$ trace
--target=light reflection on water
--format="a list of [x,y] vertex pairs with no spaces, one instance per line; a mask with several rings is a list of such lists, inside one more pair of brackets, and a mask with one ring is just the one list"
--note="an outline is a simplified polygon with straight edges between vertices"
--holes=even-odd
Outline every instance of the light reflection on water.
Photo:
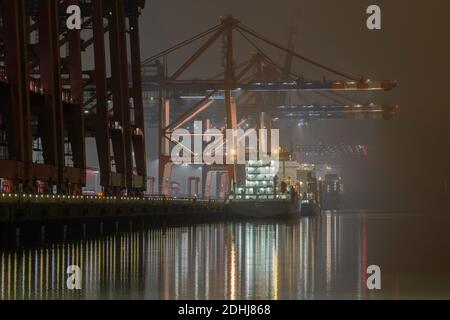
[[[342,298],[346,299],[395,298],[450,298],[450,238],[447,233],[450,223],[448,216],[404,215],[330,214],[315,218],[305,218],[293,223],[226,223],[150,230],[142,233],[137,232],[39,248],[0,253],[0,300],[15,299],[312,299]],[[70,291],[66,289],[66,270],[68,265],[79,265],[82,270],[82,291]],[[382,290],[375,292],[366,289],[367,267],[377,263],[382,269]]]

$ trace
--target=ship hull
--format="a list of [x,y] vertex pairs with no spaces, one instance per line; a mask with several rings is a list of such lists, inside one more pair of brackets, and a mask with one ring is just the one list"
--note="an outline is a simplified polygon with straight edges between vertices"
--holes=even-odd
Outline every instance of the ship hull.
[[316,204],[308,202],[309,203],[302,203],[301,206],[301,216],[308,217],[316,216],[319,215],[320,211],[319,207]]
[[297,202],[284,201],[276,200],[238,200],[229,202],[227,208],[229,215],[237,217],[241,217],[258,219],[271,218],[295,218],[300,216],[300,204]]

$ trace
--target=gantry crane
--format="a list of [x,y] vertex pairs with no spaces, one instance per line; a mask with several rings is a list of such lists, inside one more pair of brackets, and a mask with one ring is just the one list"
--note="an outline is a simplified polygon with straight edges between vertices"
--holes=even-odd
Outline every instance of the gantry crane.
[[[79,194],[86,183],[86,157],[85,138],[90,135],[95,137],[101,175],[101,183],[106,194],[141,193],[145,192],[146,172],[146,160],[141,82],[139,17],[146,0],[97,0],[93,1],[77,0],[0,0],[0,136],[6,140],[3,156],[0,160],[0,179],[7,180],[15,191]],[[79,5],[82,13],[82,30],[67,30],[66,21],[68,17],[66,10],[69,5]],[[88,70],[82,60],[82,52],[92,47],[95,68]],[[111,66],[111,77],[107,72],[105,40],[109,39]],[[91,105],[94,110],[89,112]]]
[[[169,75],[167,63],[159,64],[158,70],[163,71],[159,76],[143,77],[143,90],[157,92],[159,96],[159,168],[158,179],[159,191],[162,195],[167,189],[166,185],[172,170],[172,165],[169,154],[171,141],[170,136],[174,129],[182,127],[188,123],[215,104],[218,95],[224,101],[226,118],[225,128],[236,129],[242,121],[238,117],[237,96],[250,92],[257,93],[260,98],[262,93],[297,92],[318,92],[322,94],[333,92],[378,91],[390,91],[396,87],[397,81],[374,81],[364,77],[358,77],[336,70],[298,53],[292,48],[287,48],[262,36],[231,16],[223,16],[219,24],[201,33],[147,59],[143,63],[143,68],[154,66],[156,61],[162,60],[166,62],[169,55],[201,39],[208,38],[173,74]],[[221,36],[224,40],[224,74],[212,78],[198,79],[180,79],[186,70],[191,67]],[[299,59],[339,78],[335,80],[307,80],[302,76],[298,76],[289,71],[292,64],[291,59]],[[171,116],[171,94],[180,93],[198,96],[199,100],[193,106],[173,120]],[[256,51],[252,58],[236,67],[234,52],[237,48],[234,39],[236,33],[243,37]],[[280,67],[258,46],[257,41],[264,43],[285,53],[288,58],[284,67]],[[230,186],[236,181],[234,164],[227,167]],[[349,112],[347,107],[341,105],[340,110],[327,110],[331,112]],[[261,107],[261,100],[255,104]],[[261,114],[258,110],[257,117]]]

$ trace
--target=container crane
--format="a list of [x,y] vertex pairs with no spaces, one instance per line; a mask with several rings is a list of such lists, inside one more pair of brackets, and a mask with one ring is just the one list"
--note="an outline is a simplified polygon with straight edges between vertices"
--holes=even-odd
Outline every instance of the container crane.
[[[358,77],[327,66],[312,59],[306,57],[297,52],[291,47],[287,48],[259,34],[231,16],[224,16],[219,24],[191,38],[181,42],[143,61],[142,65],[144,69],[154,65],[156,61],[162,60],[167,61],[167,57],[178,50],[207,37],[205,42],[171,75],[167,74],[167,64],[162,68],[165,73],[161,76],[148,76],[143,78],[143,91],[158,93],[159,106],[159,176],[158,180],[160,193],[167,191],[166,182],[170,180],[172,164],[170,160],[170,135],[174,129],[182,127],[215,105],[218,100],[223,100],[225,108],[226,129],[236,129],[241,122],[238,116],[238,98],[246,93],[312,92],[328,93],[334,92],[389,91],[394,89],[397,85],[396,81],[386,80],[382,81],[372,80],[367,77]],[[198,79],[182,79],[180,78],[220,37],[224,37],[225,57],[224,70],[223,74],[212,78]],[[335,80],[307,80],[290,72],[288,77],[285,70],[293,63],[287,62],[284,68],[277,65],[258,45],[257,41],[261,42],[282,52],[290,59],[302,61],[337,77]],[[239,49],[234,41],[236,33],[243,37],[257,52],[249,61],[236,67],[234,55],[235,50]],[[195,104],[172,121],[171,114],[171,97],[181,93],[187,97],[194,96],[200,99],[194,99]],[[236,179],[234,165],[229,165],[227,169],[231,186]],[[341,113],[349,113],[345,106],[335,109],[329,108],[328,112]],[[263,70],[278,70],[278,72],[263,72]]]

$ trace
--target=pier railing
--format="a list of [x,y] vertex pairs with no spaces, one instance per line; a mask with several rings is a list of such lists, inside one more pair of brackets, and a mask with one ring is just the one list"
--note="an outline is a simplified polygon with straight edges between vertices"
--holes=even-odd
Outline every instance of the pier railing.
[[187,197],[152,196],[137,197],[125,196],[104,196],[82,195],[64,195],[42,194],[0,193],[0,203],[10,203],[8,204],[19,203],[70,203],[75,205],[85,203],[108,203],[115,202],[122,203],[126,202],[133,203],[159,202],[192,203],[219,203],[224,201],[212,199],[203,199]]
[[181,216],[210,216],[210,212],[214,216],[224,211],[225,203],[224,201],[198,199],[194,198],[158,196],[135,197],[129,196],[111,196],[67,195],[39,194],[0,193],[0,223],[8,223],[20,221],[34,221],[69,220],[104,219],[120,217],[126,218],[131,217],[151,217],[162,216],[166,217]]

